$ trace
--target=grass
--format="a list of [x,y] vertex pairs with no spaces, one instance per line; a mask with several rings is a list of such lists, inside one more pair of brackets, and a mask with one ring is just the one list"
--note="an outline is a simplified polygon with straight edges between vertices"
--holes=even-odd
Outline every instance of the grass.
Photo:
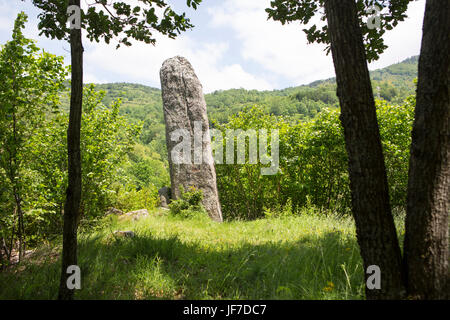
[[[78,263],[81,269],[82,288],[76,292],[76,299],[307,299],[362,299],[364,290],[362,263],[356,241],[353,222],[349,219],[309,215],[281,218],[273,218],[247,222],[235,222],[215,223],[204,217],[184,219],[168,215],[156,210],[148,217],[137,222],[121,221],[116,217],[109,218],[95,231],[81,233],[79,237],[79,254]],[[59,254],[61,245],[48,244],[40,246],[29,261],[0,273],[0,299],[56,299],[60,268]],[[118,238],[113,235],[114,230],[133,230],[135,238]]]

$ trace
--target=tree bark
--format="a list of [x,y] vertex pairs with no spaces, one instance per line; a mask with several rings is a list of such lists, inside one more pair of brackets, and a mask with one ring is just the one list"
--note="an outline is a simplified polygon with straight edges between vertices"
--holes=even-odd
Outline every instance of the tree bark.
[[[1,238],[0,258],[0,271],[4,270],[8,261],[9,263],[9,259],[8,257],[9,255],[8,250],[4,237]],[[7,262],[5,262],[3,261],[7,259],[8,259]]]
[[341,120],[344,130],[345,139],[349,162],[349,172],[353,215],[355,220],[357,236],[365,271],[369,265],[377,265],[381,270],[381,289],[369,290],[366,285],[366,299],[397,299],[403,297],[405,292],[404,276],[401,253],[389,201],[388,185],[373,93],[370,80],[362,34],[359,24],[355,0],[325,0],[325,8],[331,43],[331,47],[337,80],[337,94],[339,98],[341,109]]
[[449,81],[450,71],[450,2],[439,0],[427,0],[424,22],[421,53],[419,63],[419,71],[415,119],[413,127],[409,174],[406,225],[406,234],[404,243],[408,282],[408,293],[412,298],[421,299],[445,299],[449,297],[448,292],[449,273],[448,269],[449,247],[448,219],[450,192],[450,112],[449,101],[450,85]]
[[16,209],[15,212],[17,213],[18,217],[18,231],[19,249],[18,247],[19,253],[19,262],[22,262],[25,255],[25,242],[24,238],[25,236],[24,232],[23,213],[21,203],[22,200],[15,187],[13,188],[14,192],[14,196],[16,205]]
[[[62,257],[62,266],[58,299],[63,300],[73,300],[74,290],[67,289],[67,281],[68,275],[66,271],[70,265],[77,265],[77,233],[79,212],[81,197],[81,165],[80,142],[80,135],[82,111],[83,79],[83,50],[81,33],[81,29],[72,29],[70,33],[71,57],[71,93],[69,123],[67,138],[68,150],[68,185],[64,210],[63,244]],[[80,0],[70,0],[68,5],[75,5],[80,6]]]
[[[19,245],[18,252],[19,250],[18,261],[21,262],[23,260],[25,248],[24,239],[24,233],[23,214],[21,205],[22,201],[20,189],[21,188],[20,173],[18,159],[18,138],[17,125],[18,121],[16,111],[17,113],[18,103],[16,98],[14,98],[13,106],[12,119],[12,124],[13,136],[12,147],[9,153],[9,179],[11,184],[13,197],[15,202],[15,212],[18,217],[18,225],[17,231],[18,235]],[[18,97],[20,89],[17,83],[15,75],[13,77],[13,83],[14,97]]]

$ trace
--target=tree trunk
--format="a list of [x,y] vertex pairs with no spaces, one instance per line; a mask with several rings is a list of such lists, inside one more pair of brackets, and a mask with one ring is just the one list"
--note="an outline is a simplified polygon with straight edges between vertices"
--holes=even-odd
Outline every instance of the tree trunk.
[[9,249],[8,256],[8,262],[12,261],[11,260],[12,253],[14,246],[15,227],[16,225],[16,207],[14,207],[13,222],[11,234]]
[[421,299],[443,299],[448,298],[448,288],[449,275],[448,268],[449,250],[448,215],[450,208],[450,126],[449,87],[450,65],[449,57],[450,47],[450,2],[441,0],[427,0],[424,22],[421,53],[419,63],[419,73],[414,125],[413,128],[409,174],[405,244],[405,259],[407,267],[408,287],[408,293],[412,298]]
[[[68,185],[64,210],[63,244],[61,276],[58,299],[63,300],[73,300],[74,290],[69,290],[67,286],[67,279],[69,275],[65,272],[70,265],[77,265],[77,233],[79,210],[81,198],[81,165],[80,142],[80,134],[82,111],[83,79],[83,50],[81,33],[81,29],[72,29],[70,33],[71,57],[71,93],[69,123],[67,138],[68,150]],[[68,5],[75,5],[80,6],[80,0],[70,0]]]
[[[9,255],[8,250],[4,237],[1,238],[0,258],[0,271],[4,269],[9,261],[8,257]],[[7,259],[8,259],[7,262],[5,262],[3,261]]]
[[[21,262],[23,260],[25,247],[24,240],[24,234],[23,213],[21,204],[22,200],[20,191],[21,185],[19,169],[18,158],[17,154],[18,154],[17,122],[16,110],[17,102],[14,102],[14,106],[12,114],[12,125],[13,133],[12,150],[9,151],[9,179],[11,184],[12,190],[12,194],[14,198],[15,206],[14,214],[17,215],[17,219],[18,223],[17,228],[18,242],[19,240],[18,252],[19,250],[18,261]],[[17,86],[14,78],[13,90],[15,91],[15,96],[17,96],[19,90]],[[14,227],[13,232],[14,234]]]
[[16,211],[18,218],[18,230],[19,249],[18,247],[19,253],[19,257],[18,261],[22,263],[25,253],[25,242],[24,238],[25,236],[24,231],[23,214],[20,195],[18,193],[15,187],[14,188],[14,195],[16,206]]
[[344,130],[345,139],[349,162],[349,169],[350,185],[352,196],[352,208],[356,226],[357,237],[365,271],[369,265],[377,265],[381,271],[381,289],[370,290],[366,287],[366,299],[395,299],[400,298],[405,294],[404,277],[401,253],[389,201],[388,185],[374,99],[369,74],[362,34],[357,16],[357,11],[355,0],[325,0],[325,7],[331,43],[331,47],[337,79],[337,94],[339,98],[341,109],[341,120]]

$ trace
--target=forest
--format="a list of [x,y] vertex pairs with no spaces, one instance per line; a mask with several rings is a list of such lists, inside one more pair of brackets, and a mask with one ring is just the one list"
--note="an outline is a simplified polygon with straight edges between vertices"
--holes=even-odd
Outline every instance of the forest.
[[[204,95],[210,128],[221,131],[266,129],[279,132],[279,171],[273,175],[260,175],[262,164],[244,163],[214,165],[223,223],[212,222],[202,204],[205,195],[195,186],[185,190],[164,209],[158,190],[172,185],[161,89],[130,83],[82,83],[78,30],[51,23],[51,18],[65,19],[66,10],[57,11],[43,1],[32,1],[43,13],[39,27],[47,37],[69,40],[73,64],[66,65],[63,58],[37,47],[36,41],[23,35],[29,17],[23,12],[17,16],[9,41],[0,46],[0,300],[21,299],[89,299],[250,300],[269,299],[318,300],[369,299],[447,299],[450,286],[448,268],[449,150],[448,52],[449,3],[427,0],[424,28],[444,42],[423,40],[421,54],[379,70],[367,71],[367,61],[376,60],[383,50],[382,35],[364,26],[364,11],[351,0],[300,1],[298,8],[295,1],[275,0],[267,10],[268,17],[284,24],[296,19],[306,23],[320,6],[324,6],[329,29],[305,29],[308,40],[329,43],[336,70],[336,78],[317,80],[311,84],[270,91],[235,89],[215,91]],[[148,26],[137,21],[140,11],[122,3],[113,7],[117,14],[129,18],[119,20],[90,9],[84,13],[83,29],[91,40],[105,40],[124,32],[121,45],[129,46],[127,37],[153,44],[151,29],[172,37],[192,27],[184,16],[168,10],[163,18],[146,19]],[[385,24],[388,30],[402,21],[409,0],[388,6]],[[69,275],[63,271],[71,264],[80,268],[82,289],[64,287]],[[368,267],[378,264],[382,270],[381,289],[370,290]],[[348,47],[340,47],[340,27],[357,29],[346,39]],[[442,19],[441,31],[426,22],[431,19]],[[165,1],[149,1],[147,6],[166,5]],[[187,6],[201,6],[201,0],[190,0]],[[416,262],[418,253],[426,260]],[[135,215],[145,209],[145,217]],[[355,1],[361,7],[368,1]],[[440,89],[428,91],[431,84]],[[378,248],[388,248],[381,255]],[[93,1],[106,8],[102,1]]]

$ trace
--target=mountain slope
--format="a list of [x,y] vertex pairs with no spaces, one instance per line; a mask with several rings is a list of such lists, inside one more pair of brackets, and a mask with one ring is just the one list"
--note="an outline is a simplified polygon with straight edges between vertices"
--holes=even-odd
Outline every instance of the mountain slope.
[[[214,119],[220,123],[226,122],[230,116],[242,110],[245,106],[257,104],[261,106],[269,113],[286,116],[294,120],[312,118],[325,107],[338,107],[335,79],[330,79],[316,81],[308,85],[287,88],[281,90],[263,91],[239,89],[221,90],[205,95],[210,120]],[[163,117],[161,93],[160,89],[138,84],[126,83],[110,83],[96,85],[96,89],[105,91],[104,104],[109,105],[113,100],[122,99],[121,113],[132,121],[143,121],[144,127],[141,139],[142,143],[147,144],[156,138],[163,139],[164,135],[164,121]],[[394,103],[400,103],[409,95],[413,94],[415,90],[414,80],[417,76],[418,62],[417,55],[399,63],[371,72],[375,96]],[[63,106],[67,110],[69,101],[66,95],[63,99]]]
[[[338,101],[335,92],[335,78],[318,81],[306,85],[271,91],[263,91],[239,89],[221,90],[205,95],[210,117],[222,122],[226,121],[230,115],[239,111],[246,105],[257,104],[264,106],[268,112],[278,115],[296,116],[296,118],[312,117],[325,106],[337,106]],[[162,121],[162,104],[160,90],[141,85],[121,83],[97,85],[97,88],[106,91],[105,103],[107,104],[114,99],[119,98],[123,100],[122,113],[144,120],[149,113],[156,119]],[[394,103],[401,103],[405,97],[414,93],[415,87],[414,80],[417,76],[418,60],[417,55],[399,63],[371,72],[375,94],[379,97]]]

